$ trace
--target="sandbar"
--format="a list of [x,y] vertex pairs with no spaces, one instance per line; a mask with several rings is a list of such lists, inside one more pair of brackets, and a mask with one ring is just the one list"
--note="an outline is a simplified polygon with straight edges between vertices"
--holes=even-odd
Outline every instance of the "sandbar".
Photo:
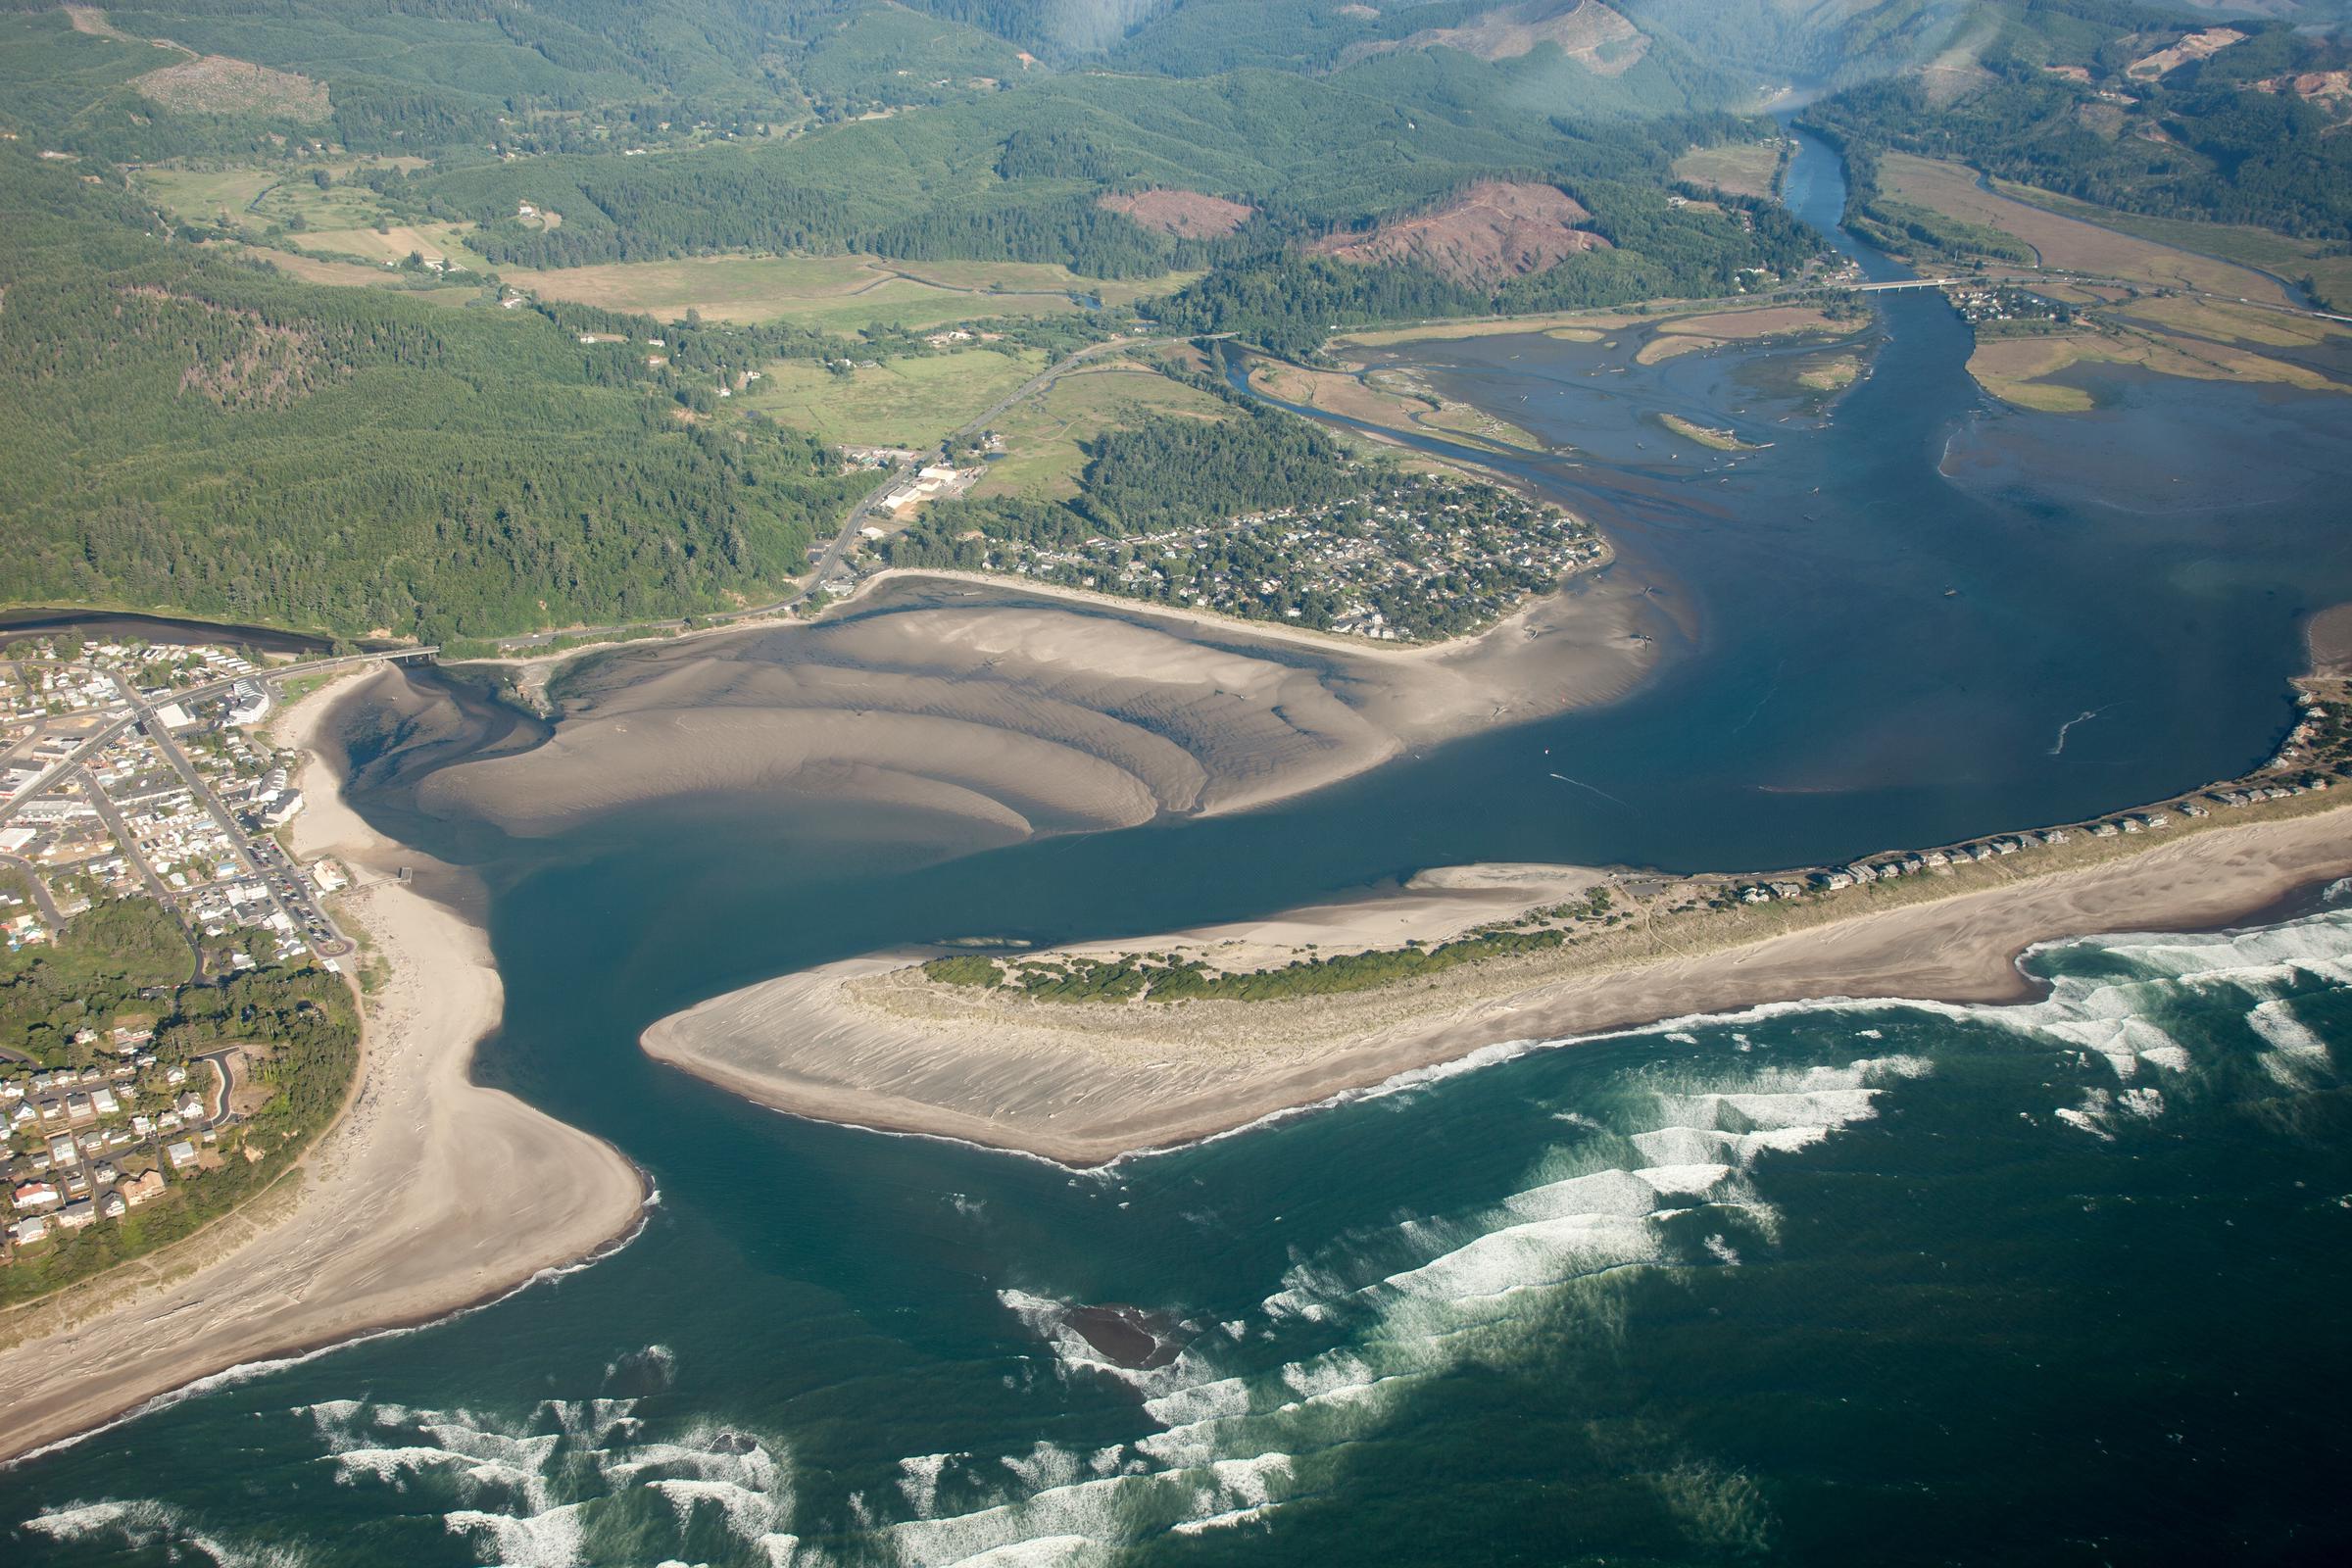
[[1133,825],[1163,814],[1212,814],[1248,808],[1336,783],[1422,744],[1616,699],[1634,688],[1680,631],[1641,584],[1607,566],[1581,573],[1478,635],[1429,647],[1398,648],[988,577],[929,572],[892,573],[818,622],[618,650],[560,678],[560,716],[543,744],[442,768],[421,783],[417,804],[436,813],[484,817],[514,836],[542,836],[626,806],[704,794],[778,793],[897,803],[960,817],[975,836],[998,839]]
[[[915,964],[923,954],[878,954],[750,986],[656,1022],[640,1041],[649,1054],[754,1101],[793,1114],[1005,1148],[1080,1166],[1187,1143],[1495,1046],[1564,1042],[1673,1019],[1798,1001],[1868,998],[1993,1004],[2030,1000],[2035,988],[2016,960],[2034,945],[2108,933],[2213,928],[2264,913],[2296,889],[2352,873],[2352,808],[2316,797],[2251,808],[2247,817],[2134,839],[2089,841],[1890,888],[1858,888],[1821,905],[1751,906],[1628,925],[1586,947],[1492,959],[1380,989],[1271,1001],[1190,1001],[1172,1004],[1058,1003],[930,981]],[[1442,941],[1463,916],[1460,889],[1504,882],[1494,869],[1459,868],[1365,900],[1365,907],[1292,912],[1276,934],[1297,953],[1309,941],[1360,942],[1370,927],[1392,948],[1407,932]],[[1269,932],[1232,928],[1121,942],[1127,954],[1186,949],[1225,962],[1220,942],[1250,943],[1249,959],[1263,960]],[[1552,901],[1589,872],[1514,866],[1529,907]]]

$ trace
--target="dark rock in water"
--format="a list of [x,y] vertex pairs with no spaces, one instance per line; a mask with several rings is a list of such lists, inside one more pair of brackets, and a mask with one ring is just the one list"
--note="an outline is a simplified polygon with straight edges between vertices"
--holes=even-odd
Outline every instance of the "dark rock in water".
[[1130,1370],[1152,1370],[1171,1363],[1188,1338],[1184,1324],[1170,1315],[1123,1302],[1065,1307],[1062,1316],[1066,1325],[1081,1336],[1105,1361]]

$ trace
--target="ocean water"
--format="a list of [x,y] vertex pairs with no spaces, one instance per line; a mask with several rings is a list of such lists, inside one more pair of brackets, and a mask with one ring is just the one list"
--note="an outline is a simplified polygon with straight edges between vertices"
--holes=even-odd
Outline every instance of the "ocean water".
[[[0,1477],[12,1563],[884,1564],[1212,1561],[2339,1561],[2352,1530],[2336,1494],[2351,1354],[2334,1329],[2352,1270],[2352,912],[2327,911],[2264,929],[2071,943],[2031,956],[2048,999],[2015,1009],[1822,1003],[1695,1020],[1414,1078],[1251,1133],[1087,1174],[926,1141],[880,1138],[715,1104],[700,1123],[663,1103],[662,1201],[630,1250],[476,1314],[228,1385]],[[1148,1312],[1164,1363],[1135,1371],[1069,1326],[1068,1309],[1111,1302]]]
[[[938,820],[784,799],[671,803],[525,845],[409,809],[416,778],[474,746],[527,741],[529,726],[473,704],[467,729],[370,764],[359,804],[387,830],[475,871],[455,897],[491,931],[510,1008],[476,1074],[613,1142],[647,1169],[661,1196],[625,1251],[449,1322],[238,1375],[0,1475],[0,1563],[14,1564],[887,1564],[1123,1562],[2336,1562],[2352,1544],[2339,1492],[2352,1357],[2337,1330],[2352,1275],[2352,912],[2315,906],[2239,933],[2084,941],[2031,956],[2049,999],[2019,1009],[1822,1003],[1484,1056],[1211,1143],[1079,1175],[1038,1160],[782,1118],[646,1062],[634,1041],[653,1019],[738,984],[891,944],[982,934],[1049,941],[1247,916],[1428,864],[1535,858],[1723,868],[1785,864],[2109,809],[2245,767],[2283,729],[2300,614],[2352,593],[2339,496],[2351,448],[2332,401],[2117,379],[2086,423],[1993,411],[1964,377],[1965,333],[1931,300],[1887,301],[1871,377],[1831,408],[1799,407],[1778,349],[1668,362],[1657,384],[1607,368],[1623,348],[1506,338],[1420,353],[1431,375],[1578,450],[1532,474],[1604,520],[1690,628],[1654,685],[1617,708],[1458,744],[1270,811],[973,853]],[[1740,460],[1655,450],[1660,397],[1775,443]],[[1809,150],[1791,179],[1794,206],[1835,215],[1835,166]]]

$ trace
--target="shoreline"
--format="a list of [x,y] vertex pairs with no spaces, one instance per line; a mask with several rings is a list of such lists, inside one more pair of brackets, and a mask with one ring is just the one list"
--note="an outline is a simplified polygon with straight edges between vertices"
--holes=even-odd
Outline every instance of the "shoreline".
[[[357,689],[334,681],[279,714],[272,725],[278,744],[310,753],[300,780],[311,805],[293,834],[301,859],[331,853],[360,875],[336,913],[346,925],[363,925],[392,973],[376,995],[364,998],[361,1066],[347,1107],[296,1167],[297,1186],[269,1194],[219,1223],[244,1235],[228,1243],[214,1229],[0,1319],[0,1337],[23,1328],[0,1364],[0,1464],[78,1440],[230,1371],[313,1355],[359,1339],[426,1325],[508,1297],[549,1273],[606,1256],[641,1229],[650,1191],[642,1173],[610,1146],[470,1078],[473,1050],[500,1023],[504,995],[481,929],[396,879],[397,866],[433,863],[370,829],[344,801],[334,769],[311,749],[321,718]],[[201,1312],[202,1338],[191,1339],[174,1320]]]
[[[1676,941],[1628,928],[1626,949],[1592,958],[1503,957],[1463,965],[1427,983],[1271,1001],[1141,1004],[1019,1001],[930,981],[909,965],[930,954],[881,954],[746,987],[656,1022],[640,1039],[648,1055],[783,1113],[887,1132],[950,1139],[1084,1168],[1189,1145],[1376,1088],[1402,1075],[1770,1004],[1844,1001],[2010,1005],[2037,995],[2017,959],[2039,945],[2104,935],[2230,928],[2305,889],[2352,873],[2352,803],[2181,833],[2107,858],[2021,876],[2004,867],[1936,896],[1899,901],[1866,893],[1837,916],[1794,923],[1773,912],[1705,917],[1717,940]],[[1130,953],[1186,945],[1184,935],[1119,943]]]

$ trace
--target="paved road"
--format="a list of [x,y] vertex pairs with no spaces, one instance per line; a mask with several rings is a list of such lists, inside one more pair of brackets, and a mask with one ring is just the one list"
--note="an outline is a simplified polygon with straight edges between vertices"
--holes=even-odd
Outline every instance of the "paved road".
[[35,905],[42,916],[54,930],[63,924],[63,920],[39,869],[30,861],[16,856],[0,855],[0,863],[25,871]]
[[[437,646],[429,646],[334,657],[254,671],[253,675],[233,677],[172,694],[168,703],[198,701],[224,694],[242,679],[282,680],[354,664],[383,661],[398,662],[438,654]],[[130,710],[84,739],[72,755],[47,768],[34,783],[11,801],[0,804],[0,822],[4,822],[23,803],[46,791],[70,770],[80,766],[105,744],[132,724],[144,722],[153,716],[153,709],[115,677]]]
[[[1080,349],[1038,373],[941,440],[942,447],[985,429],[1004,413],[1091,360],[1106,355],[1189,340],[1178,336],[1112,339]],[[896,465],[852,510],[818,561],[809,581],[815,585],[836,578],[856,547],[860,529],[887,493],[910,471],[907,465]],[[690,623],[682,617],[524,635],[499,640],[501,652],[521,652],[562,639],[590,638],[629,631],[683,628]],[[722,623],[775,613],[804,600],[807,591],[799,590],[772,602],[707,617],[705,623]]]
[[219,1051],[202,1054],[196,1059],[213,1064],[219,1080],[218,1100],[209,1105],[204,1125],[208,1128],[217,1127],[227,1121],[230,1096],[234,1085],[228,1058],[235,1054],[233,1047]]

